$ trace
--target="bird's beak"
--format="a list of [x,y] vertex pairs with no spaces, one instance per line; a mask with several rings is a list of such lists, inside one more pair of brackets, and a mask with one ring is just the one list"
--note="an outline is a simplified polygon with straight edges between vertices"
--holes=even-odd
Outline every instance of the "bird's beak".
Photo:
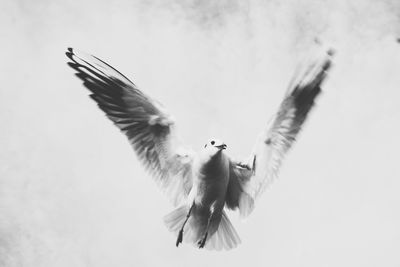
[[215,146],[220,149],[226,149],[227,147],[227,145],[226,144],[222,144],[218,146]]

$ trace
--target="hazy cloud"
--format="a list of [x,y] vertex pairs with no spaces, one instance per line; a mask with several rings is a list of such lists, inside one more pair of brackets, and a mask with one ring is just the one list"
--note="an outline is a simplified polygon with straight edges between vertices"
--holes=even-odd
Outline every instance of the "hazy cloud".
[[[397,0],[317,1],[308,0],[296,1],[227,1],[73,1],[1,1],[0,6],[0,85],[0,237],[0,266],[176,266],[244,266],[397,266],[400,246],[399,177],[397,148],[400,133],[398,99],[400,59],[400,4]],[[125,139],[88,98],[85,90],[67,66],[64,51],[69,45],[99,56],[131,78],[147,93],[161,101],[176,117],[181,137],[195,148],[201,147],[208,137],[217,135],[225,140],[233,156],[246,156],[258,133],[278,105],[296,66],[322,46],[333,46],[337,51],[334,67],[314,112],[285,164],[280,180],[261,199],[253,215],[244,223],[231,216],[243,242],[237,250],[227,253],[208,253],[184,246],[176,250],[173,237],[165,228],[160,218],[172,208],[142,168]]]

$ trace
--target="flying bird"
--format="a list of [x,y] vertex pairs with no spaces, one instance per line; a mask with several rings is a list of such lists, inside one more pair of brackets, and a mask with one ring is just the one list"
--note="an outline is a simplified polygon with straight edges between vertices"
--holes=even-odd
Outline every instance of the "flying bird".
[[241,242],[224,209],[238,210],[242,217],[246,217],[253,211],[256,200],[268,185],[276,178],[283,159],[293,144],[317,96],[321,91],[321,86],[331,65],[333,51],[329,50],[321,57],[305,67],[302,71],[295,74],[279,107],[277,112],[265,129],[259,136],[249,156],[242,161],[236,161],[226,154],[227,144],[215,138],[209,139],[197,153],[182,144],[177,137],[174,119],[160,103],[142,92],[134,83],[107,63],[94,56],[69,48],[66,53],[69,60],[68,65],[76,71],[76,76],[82,80],[85,87],[91,92],[90,96],[110,120],[125,134],[139,159],[157,183],[170,198],[175,209],[163,218],[168,229],[176,234],[176,247],[183,241],[199,247],[218,250],[234,248]]

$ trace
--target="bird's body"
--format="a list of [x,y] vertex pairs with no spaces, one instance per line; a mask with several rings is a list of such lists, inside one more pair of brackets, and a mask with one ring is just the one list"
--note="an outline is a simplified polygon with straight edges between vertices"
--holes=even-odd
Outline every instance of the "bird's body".
[[[194,195],[193,200],[195,204],[206,206],[214,205],[223,207],[226,192],[229,179],[229,159],[222,149],[216,149],[211,146],[209,150],[203,150],[198,158],[197,162],[194,163],[193,173],[194,181],[192,190]],[[189,201],[191,201],[189,193]]]
[[225,198],[229,180],[229,158],[224,152],[222,148],[218,148],[210,144],[206,144],[210,147],[200,152],[198,158],[194,161],[193,168],[193,186],[189,194],[186,205],[190,210],[190,217],[187,224],[191,226],[193,234],[191,237],[191,242],[201,241],[201,237],[208,231],[208,236],[212,236],[217,230],[221,220],[225,203]]
[[105,113],[110,120],[126,135],[136,154],[162,189],[170,196],[173,204],[177,208],[164,217],[164,221],[168,228],[177,235],[176,246],[184,241],[202,248],[217,249],[232,249],[240,243],[240,239],[223,209],[239,210],[241,216],[248,216],[254,208],[255,201],[267,185],[276,178],[283,158],[292,145],[314,103],[315,98],[321,90],[320,86],[324,80],[331,63],[330,58],[333,52],[329,51],[322,59],[307,67],[305,71],[295,76],[275,116],[268,127],[260,136],[247,160],[240,162],[234,160],[225,154],[226,144],[216,139],[211,139],[199,153],[194,153],[177,142],[173,119],[160,104],[143,93],[126,77],[106,63],[96,57],[77,52],[70,48],[66,53],[70,60],[69,66],[77,71],[77,75],[91,92],[91,97]]

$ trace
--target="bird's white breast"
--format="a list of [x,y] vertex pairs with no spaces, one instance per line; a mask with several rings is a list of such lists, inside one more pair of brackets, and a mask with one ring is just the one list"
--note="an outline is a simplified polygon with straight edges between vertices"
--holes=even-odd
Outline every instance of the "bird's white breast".
[[222,152],[224,151],[220,151],[213,156],[205,155],[201,155],[198,160],[194,167],[194,171],[193,192],[191,192],[192,198],[196,203],[207,206],[217,202],[221,205],[223,205],[225,198],[226,191],[229,179],[229,160],[227,156]]

